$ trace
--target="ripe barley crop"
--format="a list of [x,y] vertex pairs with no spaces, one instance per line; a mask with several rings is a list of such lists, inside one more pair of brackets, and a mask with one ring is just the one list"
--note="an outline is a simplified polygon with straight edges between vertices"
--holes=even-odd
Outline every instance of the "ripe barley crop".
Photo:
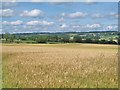
[[106,87],[113,88],[117,88],[118,86],[117,79],[118,81],[117,72],[118,65],[117,54],[117,46],[111,45],[101,45],[81,44],[48,44],[44,45],[4,45],[2,46],[3,52],[3,87],[20,87],[25,88],[30,87],[35,88],[33,87],[44,88],[60,88],[64,87],[81,88],[108,88]]

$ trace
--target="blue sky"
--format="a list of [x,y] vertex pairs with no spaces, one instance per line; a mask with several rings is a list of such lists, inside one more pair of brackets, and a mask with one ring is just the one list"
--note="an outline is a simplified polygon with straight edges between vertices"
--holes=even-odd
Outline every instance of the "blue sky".
[[103,30],[105,31],[116,30],[117,32],[118,20],[118,3],[116,2],[104,2],[90,3],[76,2],[72,3],[68,2],[67,3],[63,2],[64,3],[56,2],[40,2],[17,2],[11,3],[6,2],[2,3],[3,7],[1,10],[0,16],[2,16],[2,21],[1,23],[3,27],[2,28],[2,32],[5,33],[17,33],[36,32],[70,32],[70,31],[74,32],[78,32],[85,31],[83,32],[91,31],[95,31],[99,30],[99,31]]

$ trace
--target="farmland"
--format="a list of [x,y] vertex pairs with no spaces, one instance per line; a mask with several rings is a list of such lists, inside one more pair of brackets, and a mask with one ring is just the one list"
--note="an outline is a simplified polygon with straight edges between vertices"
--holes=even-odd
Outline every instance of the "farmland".
[[21,87],[22,88],[61,88],[65,87],[80,88],[117,88],[118,86],[118,78],[117,74],[118,68],[117,50],[118,46],[116,45],[108,45],[98,44],[100,45],[94,44],[80,44],[75,43],[69,44],[65,43],[67,44],[4,44],[2,45],[3,63],[3,87],[8,88],[12,87],[13,88]]
[[46,32],[38,33],[22,33],[10,34],[8,33],[4,34],[0,34],[0,38],[3,44],[4,43],[21,43],[38,44],[42,43],[46,44],[67,43],[87,43],[102,44],[119,44],[119,35],[120,33],[116,31],[98,31],[94,32],[63,32],[49,33],[51,32],[45,33]]

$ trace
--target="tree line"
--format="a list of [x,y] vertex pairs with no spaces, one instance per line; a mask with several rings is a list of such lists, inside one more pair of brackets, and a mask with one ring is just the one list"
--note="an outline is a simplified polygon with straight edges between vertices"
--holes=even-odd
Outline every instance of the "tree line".
[[41,35],[22,35],[8,34],[1,34],[1,39],[3,43],[88,43],[103,44],[120,44],[119,42],[120,40],[118,37],[118,42],[115,41],[111,39],[112,40],[101,39],[97,37],[91,38],[93,37],[83,37],[79,35],[72,36],[68,35],[43,35],[45,34]]

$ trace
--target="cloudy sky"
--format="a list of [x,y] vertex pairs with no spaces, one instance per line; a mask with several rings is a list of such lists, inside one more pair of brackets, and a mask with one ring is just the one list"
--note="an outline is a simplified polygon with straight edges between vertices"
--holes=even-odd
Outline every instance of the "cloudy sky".
[[75,3],[65,2],[62,3],[58,2],[55,3],[51,2],[47,3],[47,2],[10,2],[12,3],[5,2],[1,4],[3,6],[1,10],[0,11],[0,16],[2,17],[2,21],[0,22],[2,25],[2,33],[19,33],[38,32],[70,32],[70,31],[74,32],[78,32],[97,31],[111,31],[116,30],[117,32],[118,24],[118,3],[116,2],[102,2],[92,3],[74,2]]

